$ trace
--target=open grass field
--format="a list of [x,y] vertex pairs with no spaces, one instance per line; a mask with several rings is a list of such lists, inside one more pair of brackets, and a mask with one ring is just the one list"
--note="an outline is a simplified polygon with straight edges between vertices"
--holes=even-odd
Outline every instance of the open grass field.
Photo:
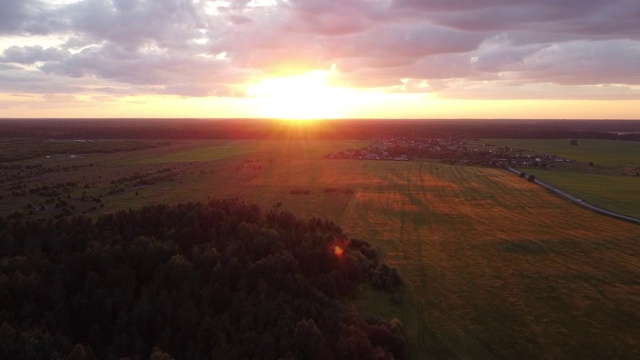
[[[102,194],[103,205],[88,215],[159,202],[206,201],[208,197],[237,196],[248,202],[257,202],[267,209],[275,205],[304,217],[326,217],[340,224],[351,237],[363,239],[381,248],[385,260],[398,268],[405,282],[400,306],[390,302],[390,295],[364,288],[359,298],[351,300],[355,306],[385,317],[396,317],[404,323],[409,340],[411,358],[477,359],[640,358],[640,233],[640,226],[597,215],[550,193],[505,170],[445,165],[433,162],[326,160],[321,155],[364,145],[368,142],[322,141],[213,141],[209,142],[184,142],[158,148],[124,153],[88,155],[80,159],[49,159],[62,166],[95,164],[64,172],[53,172],[25,180],[30,188],[40,183],[81,180],[69,194],[78,211],[86,204],[77,200],[83,191],[95,198]],[[112,181],[140,174],[152,174],[169,167],[171,176],[147,186],[123,181],[123,190],[107,196]],[[0,191],[14,206],[23,207],[22,203],[40,201],[34,193],[19,198],[8,195],[7,182]],[[308,194],[291,194],[294,189],[304,189]],[[10,206],[3,202],[0,211],[7,212]],[[44,213],[55,210],[48,205]],[[33,158],[32,163],[46,161]],[[330,187],[340,191],[324,191]]]
[[494,169],[455,167],[421,163],[365,163],[363,170],[371,173],[365,185],[361,186],[345,211],[341,222],[355,236],[370,239],[384,248],[389,261],[396,265],[407,282],[407,295],[401,318],[412,336],[415,359],[430,356],[437,358],[631,358],[638,357],[637,326],[640,291],[638,280],[640,265],[636,243],[640,230],[637,226],[616,221],[586,211],[518,178]]
[[529,168],[519,168],[519,170],[535,175],[537,179],[552,185],[591,204],[627,215],[640,218],[640,177],[634,176],[625,176],[587,173],[570,171],[548,170]]
[[[597,206],[613,211],[640,218],[640,176],[633,176],[640,171],[640,142],[604,140],[578,139],[578,146],[569,146],[569,140],[563,139],[549,139],[545,140],[531,139],[486,139],[482,141],[501,146],[512,146],[531,150],[539,154],[546,154],[557,155],[580,163],[558,163],[554,169],[543,169],[518,167],[518,170],[535,175],[538,179]],[[593,162],[594,166],[589,166],[588,162]]]
[[504,146],[518,147],[535,151],[541,154],[547,154],[556,155],[578,161],[587,163],[592,162],[597,165],[602,165],[619,168],[630,167],[640,167],[640,142],[628,141],[583,139],[578,139],[578,146],[569,145],[570,139],[483,139],[483,142]]

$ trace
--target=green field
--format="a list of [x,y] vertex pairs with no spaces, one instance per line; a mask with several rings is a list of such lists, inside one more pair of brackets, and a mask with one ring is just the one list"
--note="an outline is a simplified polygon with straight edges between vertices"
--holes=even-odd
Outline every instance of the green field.
[[[370,242],[380,248],[386,261],[399,269],[404,281],[400,305],[390,302],[391,295],[364,288],[358,298],[349,300],[357,307],[386,318],[397,317],[405,325],[411,359],[437,358],[510,359],[605,358],[640,359],[637,335],[640,331],[640,226],[592,213],[502,169],[442,165],[435,162],[415,162],[336,160],[322,159],[323,154],[364,146],[368,142],[324,141],[222,141],[218,142],[183,142],[159,148],[124,153],[89,155],[81,159],[48,159],[64,165],[95,164],[66,172],[53,172],[29,179],[28,188],[43,183],[82,179],[69,195],[78,213],[90,204],[78,200],[83,190],[93,197],[101,196],[104,206],[87,213],[93,215],[159,202],[205,201],[212,197],[232,196],[270,208],[274,206],[293,211],[298,216],[328,218],[340,224],[350,236]],[[153,174],[168,167],[172,176],[153,184],[133,186],[133,182],[122,182],[122,191],[106,196],[112,182],[140,174]],[[0,210],[5,214],[15,207],[24,209],[25,203],[43,201],[36,194],[12,197],[5,182],[0,190],[5,199]],[[309,190],[307,195],[290,193],[297,188]],[[44,215],[59,211],[47,204]],[[327,187],[352,190],[327,192]],[[31,163],[47,161],[35,158]]]
[[538,179],[554,186],[591,204],[627,215],[640,218],[640,177],[585,173],[569,171],[547,170],[527,168],[520,168],[520,170],[533,175]]
[[[635,175],[640,172],[640,142],[604,140],[578,139],[578,146],[569,145],[569,140],[563,139],[544,140],[532,139],[486,139],[482,141],[500,146],[511,146],[530,150],[534,153],[556,155],[575,161],[568,163],[557,163],[554,169],[518,167],[518,170],[535,175],[536,178],[599,207],[631,216],[640,217],[640,176]],[[589,166],[589,162],[593,162],[593,166]]]
[[509,146],[527,149],[543,154],[556,155],[578,161],[587,163],[592,162],[597,165],[607,166],[615,168],[640,167],[640,142],[609,140],[578,139],[578,146],[569,145],[570,139],[482,139],[483,142],[494,144],[501,146]]

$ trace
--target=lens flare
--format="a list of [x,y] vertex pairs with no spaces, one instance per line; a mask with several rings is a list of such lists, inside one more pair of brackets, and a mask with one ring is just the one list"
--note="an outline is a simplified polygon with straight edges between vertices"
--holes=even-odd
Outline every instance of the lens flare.
[[334,254],[339,257],[342,257],[344,250],[341,246],[337,245],[334,248]]

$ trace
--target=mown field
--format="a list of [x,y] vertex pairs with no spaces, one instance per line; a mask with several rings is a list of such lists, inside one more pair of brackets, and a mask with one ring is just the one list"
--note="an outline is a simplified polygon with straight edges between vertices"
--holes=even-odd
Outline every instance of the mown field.
[[[79,200],[81,195],[101,197],[103,206],[86,213],[91,216],[124,208],[159,202],[205,201],[212,197],[237,196],[246,201],[289,210],[300,216],[326,217],[339,223],[351,237],[363,239],[381,248],[386,261],[398,268],[405,282],[400,305],[390,302],[391,295],[364,288],[360,297],[351,300],[356,307],[388,318],[396,317],[404,323],[409,340],[411,358],[535,359],[580,358],[640,359],[640,246],[640,226],[592,213],[502,169],[454,166],[431,162],[324,160],[321,155],[364,145],[368,142],[322,141],[215,141],[211,142],[183,142],[159,148],[112,154],[87,155],[80,159],[56,158],[47,166],[78,167],[74,170],[47,173],[39,177],[20,180],[31,187],[48,182],[80,181],[68,194],[78,213],[88,204]],[[167,167],[172,175],[150,185],[137,185],[132,181],[120,181],[122,191],[107,195],[111,182],[141,174],[153,174]],[[0,210],[5,213],[42,200],[35,194],[12,196],[4,183],[0,190],[5,199]],[[48,204],[41,213],[37,210],[29,217],[58,213]],[[40,158],[29,161],[33,164],[47,160]]]
[[352,231],[355,235],[376,240],[408,282],[407,299],[401,316],[413,337],[416,358],[426,355],[442,358],[633,358],[639,356],[636,338],[640,289],[638,281],[640,265],[636,243],[640,230],[637,226],[611,220],[586,211],[518,178],[494,169],[456,167],[419,163],[372,163],[363,165],[372,176],[358,192],[343,215],[342,224],[359,224]]

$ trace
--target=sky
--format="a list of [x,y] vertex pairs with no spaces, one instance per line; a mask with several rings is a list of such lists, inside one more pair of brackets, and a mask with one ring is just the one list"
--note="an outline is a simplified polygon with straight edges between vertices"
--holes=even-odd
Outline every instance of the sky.
[[491,118],[640,119],[640,0],[163,0],[0,0],[0,118],[175,117],[221,118]]

